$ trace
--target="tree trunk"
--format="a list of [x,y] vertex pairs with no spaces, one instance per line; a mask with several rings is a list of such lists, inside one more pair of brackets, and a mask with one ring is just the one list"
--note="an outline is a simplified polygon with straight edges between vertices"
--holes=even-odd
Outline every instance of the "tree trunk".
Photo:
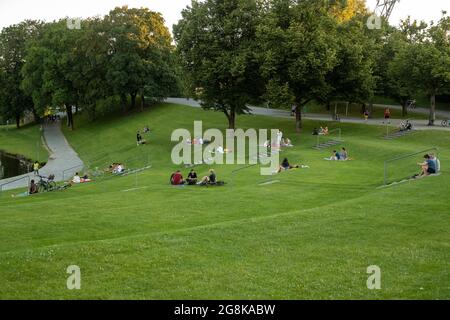
[[143,112],[145,107],[145,97],[143,93],[141,93],[141,112]]
[[136,105],[136,97],[137,93],[135,92],[130,94],[131,96],[131,109],[134,109]]
[[34,119],[34,120],[38,125],[40,122],[40,118],[35,108],[33,106],[32,111],[32,112]]
[[20,117],[21,119],[20,115],[16,115],[15,119],[16,121],[16,127],[19,128],[20,128]]
[[362,103],[361,108],[361,114],[363,114],[367,111],[367,107],[365,103]]
[[303,126],[302,125],[302,107],[300,103],[297,103],[296,114],[296,131],[299,132],[300,132]]
[[401,101],[402,109],[402,117],[404,117],[408,115],[408,108],[407,101],[406,99]]
[[74,130],[74,123],[72,110],[72,106],[70,105],[71,106],[66,106],[67,120],[67,126],[72,130]]
[[326,103],[326,109],[327,111],[331,111],[331,104],[328,100]]
[[429,126],[434,126],[434,125],[436,118],[436,98],[435,94],[432,94],[431,96],[431,100],[430,113]]
[[232,108],[229,113],[228,119],[229,121],[229,129],[233,129],[233,130],[235,129],[236,113],[235,109],[233,108]]
[[120,96],[121,105],[124,113],[128,112],[127,111],[127,99],[126,95],[122,94]]
[[371,101],[369,104],[369,118],[372,119],[373,117],[373,113],[374,109],[373,104]]

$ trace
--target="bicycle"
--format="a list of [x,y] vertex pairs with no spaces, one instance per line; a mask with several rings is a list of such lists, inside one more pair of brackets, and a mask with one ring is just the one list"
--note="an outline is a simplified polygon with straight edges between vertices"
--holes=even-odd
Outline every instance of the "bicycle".
[[48,177],[44,177],[39,175],[40,180],[39,181],[37,185],[38,189],[39,192],[41,193],[45,192],[49,192],[53,191],[57,189],[57,185],[55,181],[54,180],[54,176],[52,175]]
[[442,127],[448,127],[450,123],[450,119],[445,119],[447,120],[443,120],[441,123]]
[[416,109],[416,100],[408,100],[407,103],[407,109],[412,110]]

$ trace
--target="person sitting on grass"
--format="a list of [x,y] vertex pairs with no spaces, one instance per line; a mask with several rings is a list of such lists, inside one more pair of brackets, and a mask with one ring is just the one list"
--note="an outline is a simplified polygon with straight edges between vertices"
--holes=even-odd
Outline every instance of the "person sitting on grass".
[[325,160],[332,161],[339,161],[340,159],[340,155],[341,157],[340,153],[335,150],[334,150],[330,158],[325,158]]
[[198,179],[197,174],[194,169],[192,169],[189,174],[187,178],[187,184],[189,185],[193,185],[197,184]]
[[29,188],[29,190],[28,194],[31,195],[36,194],[40,191],[38,191],[38,187],[35,182],[35,180],[31,180]]
[[122,174],[125,170],[125,168],[123,164],[117,164],[113,169],[112,173],[115,174]]
[[430,154],[430,159],[435,163],[436,173],[439,173],[440,171],[440,161],[434,154]]
[[296,168],[300,168],[300,166],[298,165],[294,165],[294,166],[290,164],[287,158],[285,158],[279,168],[278,173],[280,173],[284,170],[288,170]]
[[281,143],[281,146],[284,147],[293,147],[291,140],[288,138],[284,138]]
[[418,164],[421,168],[421,172],[419,176],[421,177],[428,176],[432,174],[436,174],[436,166],[435,162],[431,159],[430,155],[426,154],[424,157],[425,161],[422,163],[418,163]]
[[348,153],[346,149],[346,148],[343,147],[341,152],[339,153],[339,157],[341,161],[345,161],[349,160]]
[[212,169],[209,170],[209,175],[204,177],[203,178],[201,182],[198,184],[202,185],[215,184],[217,180],[216,177],[215,171]]
[[317,136],[321,133],[319,131],[316,127],[315,129],[314,127],[312,135]]
[[184,182],[183,177],[180,170],[177,170],[176,172],[171,175],[171,184],[175,186],[183,185],[185,184],[185,180]]
[[82,180],[81,181],[81,177],[80,177],[78,172],[74,174],[76,175],[73,177],[71,182],[74,184],[80,184]]
[[146,140],[142,138],[141,134],[140,133],[139,131],[137,134],[137,146],[138,146],[146,144]]

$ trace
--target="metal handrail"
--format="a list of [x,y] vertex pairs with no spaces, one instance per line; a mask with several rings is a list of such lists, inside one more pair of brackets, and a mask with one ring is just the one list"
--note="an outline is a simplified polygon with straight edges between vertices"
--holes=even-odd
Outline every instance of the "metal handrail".
[[390,159],[384,161],[384,185],[386,185],[388,184],[387,180],[388,168],[388,164],[392,162],[400,160],[416,155],[427,152],[428,151],[435,150],[438,155],[439,151],[439,148],[437,147],[433,147],[431,148],[425,149],[417,152],[405,155],[400,156]]

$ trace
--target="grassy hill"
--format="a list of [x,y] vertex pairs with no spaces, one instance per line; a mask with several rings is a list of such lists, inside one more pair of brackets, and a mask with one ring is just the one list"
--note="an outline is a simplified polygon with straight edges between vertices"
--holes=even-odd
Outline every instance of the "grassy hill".
[[28,125],[18,129],[14,126],[1,125],[0,128],[0,150],[6,151],[13,154],[21,155],[33,160],[37,160],[41,162],[46,162],[48,158],[48,152],[44,147],[40,137],[40,133],[39,126],[33,125]]
[[[305,299],[317,298],[394,299],[450,299],[449,269],[450,253],[450,204],[447,199],[450,188],[448,164],[450,160],[450,138],[447,132],[426,131],[392,141],[380,139],[386,128],[361,125],[339,124],[343,131],[345,143],[355,161],[345,162],[323,161],[333,150],[316,151],[312,148],[316,139],[309,133],[320,124],[307,120],[302,135],[295,134],[293,120],[260,116],[243,116],[238,118],[238,128],[279,128],[293,141],[295,148],[284,150],[282,155],[294,163],[308,164],[311,168],[289,171],[273,177],[276,183],[262,184],[269,178],[260,176],[258,166],[232,173],[243,166],[235,165],[214,166],[220,179],[228,182],[227,186],[214,188],[190,187],[181,188],[168,185],[170,173],[179,168],[171,163],[170,153],[175,143],[170,142],[170,135],[175,128],[192,129],[194,120],[204,120],[204,127],[225,129],[226,121],[222,114],[182,106],[163,104],[145,112],[89,123],[85,118],[77,118],[77,131],[65,133],[68,140],[90,168],[104,168],[112,162],[123,162],[129,167],[138,167],[148,162],[153,167],[136,175],[107,179],[73,187],[66,191],[14,199],[5,194],[0,199],[0,298],[203,299]],[[383,181],[383,160],[399,155],[433,147],[439,146],[443,171],[442,175],[378,190]],[[80,265],[82,276],[82,290],[70,291],[66,287],[68,265]],[[367,290],[367,268],[377,264],[382,270],[382,290]],[[422,159],[418,156],[400,164],[391,178],[402,178],[417,171],[415,163]],[[147,125],[151,128],[147,146],[136,147],[135,133]],[[205,175],[210,166],[198,166],[199,176]]]

